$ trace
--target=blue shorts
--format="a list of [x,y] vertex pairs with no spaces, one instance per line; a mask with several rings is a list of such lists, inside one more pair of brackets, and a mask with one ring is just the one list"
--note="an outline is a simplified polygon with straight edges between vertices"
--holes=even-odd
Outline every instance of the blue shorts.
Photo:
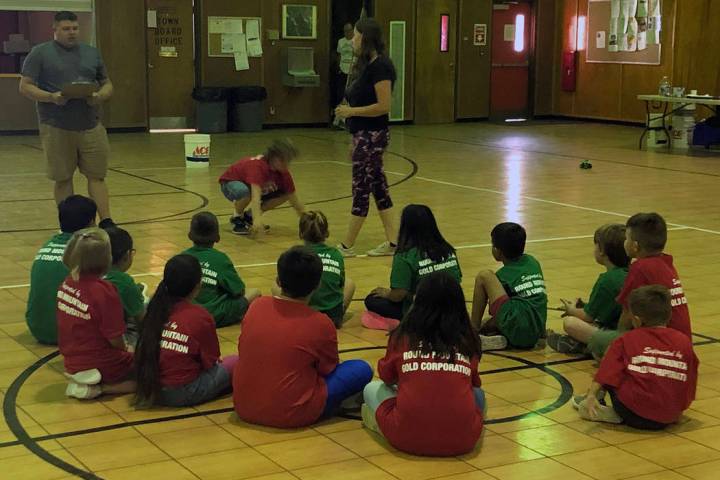
[[183,407],[197,405],[207,402],[216,398],[231,388],[231,377],[228,371],[220,364],[217,364],[212,367],[204,371],[191,383],[177,387],[163,387],[160,392],[160,404],[165,406],[176,407]]
[[222,192],[226,198],[230,201],[235,201],[250,197],[251,193],[251,190],[249,185],[241,181],[229,181],[221,183],[220,187]]
[[[251,197],[251,189],[249,185],[241,181],[228,181],[221,183],[220,187],[222,192],[227,199],[232,202]],[[261,195],[261,203],[287,194],[282,190],[277,190],[272,192]]]

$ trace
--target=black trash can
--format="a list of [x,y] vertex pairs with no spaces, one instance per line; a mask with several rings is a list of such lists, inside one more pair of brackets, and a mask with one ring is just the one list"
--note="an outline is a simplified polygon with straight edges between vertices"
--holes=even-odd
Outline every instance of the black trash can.
[[243,86],[229,89],[229,123],[230,131],[237,132],[254,132],[262,130],[265,112],[265,107],[264,102],[267,97],[267,92],[265,88],[261,86]]
[[195,101],[196,110],[195,108],[196,116],[195,126],[199,133],[222,133],[227,132],[227,113],[228,109],[227,98],[227,89],[218,87],[197,87],[193,89],[192,97]]

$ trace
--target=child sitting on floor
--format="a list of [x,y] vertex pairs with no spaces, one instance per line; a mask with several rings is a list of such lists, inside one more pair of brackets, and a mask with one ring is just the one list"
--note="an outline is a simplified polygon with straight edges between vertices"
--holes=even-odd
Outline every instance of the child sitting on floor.
[[196,257],[201,265],[203,274],[202,288],[195,301],[206,309],[213,317],[217,328],[228,326],[241,322],[250,304],[262,293],[257,289],[246,289],[244,282],[239,276],[230,258],[224,253],[214,248],[214,244],[220,241],[218,220],[215,215],[209,212],[201,212],[194,215],[192,219],[188,236],[195,245],[182,253]]
[[75,232],[64,253],[63,260],[70,273],[57,291],[57,314],[59,350],[63,357],[66,374],[70,381],[66,391],[67,396],[82,399],[92,399],[104,393],[130,393],[135,391],[135,383],[131,378],[133,355],[127,351],[123,336],[126,329],[122,304],[116,289],[112,284],[102,278],[110,269],[112,260],[109,238],[106,232],[98,228],[89,228]]
[[277,283],[281,289],[281,294],[273,297],[261,297],[252,304],[245,318],[238,344],[239,359],[233,374],[234,406],[238,417],[248,422],[282,428],[295,428],[309,425],[336,412],[344,399],[360,393],[373,376],[371,367],[364,360],[349,360],[339,363],[336,329],[327,316],[312,309],[308,305],[311,295],[318,285],[322,274],[322,263],[318,255],[307,248],[297,246],[280,255],[277,265]]
[[137,284],[127,272],[132,265],[135,254],[132,237],[126,230],[115,226],[106,228],[111,243],[112,259],[112,267],[104,278],[117,288],[123,307],[127,328],[125,336],[126,343],[133,348],[137,342],[141,322],[145,313],[146,298],[144,294],[147,285]]
[[289,171],[289,163],[299,155],[297,148],[288,140],[275,140],[268,147],[264,155],[244,158],[236,162],[227,169],[219,179],[222,192],[228,200],[234,203],[235,213],[230,219],[234,226],[232,232],[239,235],[262,234],[267,228],[263,214],[289,201],[299,216],[305,209],[297,195],[293,179]]
[[[355,283],[350,279],[345,277],[344,258],[338,249],[327,245],[325,241],[329,236],[329,228],[326,216],[321,211],[309,211],[301,215],[299,225],[299,235],[307,247],[314,251],[321,259],[323,266],[323,271],[319,286],[310,299],[309,307],[327,315],[333,322],[337,328],[341,328],[345,313],[352,300],[355,289]],[[280,295],[281,291],[278,286],[273,286],[273,295]]]
[[438,271],[447,271],[460,283],[462,279],[462,272],[453,246],[445,240],[440,231],[432,211],[428,206],[411,204],[406,206],[402,211],[397,247],[393,259],[389,289],[380,287],[373,290],[365,299],[365,305],[368,311],[385,318],[401,319],[411,306],[419,281],[431,273]]
[[202,268],[196,257],[182,254],[170,259],[164,269],[164,275],[149,305],[135,357],[137,385],[136,403],[142,406],[161,405],[179,407],[196,405],[209,401],[230,390],[233,367],[237,361],[237,356],[233,355],[220,359],[220,348],[213,319],[205,309],[191,302],[201,289]]
[[57,344],[58,338],[56,312],[58,288],[69,273],[67,268],[63,263],[63,253],[74,232],[94,225],[97,209],[95,203],[92,199],[79,195],[72,195],[61,202],[58,206],[58,215],[61,232],[54,235],[39,249],[32,264],[30,278],[30,286],[25,317],[30,333],[42,344],[53,345]]
[[378,371],[381,381],[374,381],[366,386],[364,392],[363,419],[365,426],[384,435],[395,448],[416,455],[443,456],[456,456],[472,451],[482,431],[485,401],[478,374],[478,365],[481,355],[479,340],[470,323],[463,292],[456,279],[446,272],[437,272],[425,277],[418,286],[416,298],[406,317],[390,335],[386,355],[378,362]]
[[[547,312],[547,298],[543,274],[539,263],[533,256],[524,253],[526,238],[525,229],[516,223],[508,222],[496,225],[491,232],[492,253],[495,260],[502,262],[503,266],[495,274],[491,271],[482,271],[477,275],[475,283],[471,320],[475,328],[479,329],[483,350],[495,350],[504,349],[509,345],[516,348],[533,348],[545,332]],[[492,318],[482,324],[482,319],[487,304]]]
[[574,301],[562,300],[565,336],[548,329],[547,344],[559,353],[584,353],[588,350],[597,351],[593,341],[596,333],[602,330],[616,330],[622,309],[615,299],[622,289],[628,270],[630,259],[624,249],[625,235],[625,226],[621,224],[607,224],[597,229],[594,235],[594,257],[596,262],[605,267],[606,271],[600,274],[593,287],[587,305],[579,298]]
[[[577,396],[573,401],[583,419],[613,423],[623,423],[631,427],[646,430],[659,430],[678,420],[684,410],[688,408],[695,397],[699,361],[694,352],[690,338],[678,330],[666,327],[672,316],[671,293],[665,286],[651,285],[638,288],[629,295],[628,301],[630,318],[634,329],[617,338],[611,345],[604,357],[586,396]],[[611,397],[612,407],[604,405],[605,392]]]
[[664,219],[658,213],[638,213],[629,218],[626,223],[626,238],[624,246],[629,257],[635,259],[630,266],[622,289],[615,300],[623,307],[617,330],[600,330],[592,338],[593,347],[591,352],[596,359],[600,359],[612,342],[619,336],[632,328],[631,318],[627,302],[629,294],[636,288],[647,285],[662,285],[670,290],[672,297],[672,314],[668,326],[681,332],[691,338],[691,328],[688,304],[678,273],[674,266],[672,256],[663,252],[667,241],[667,227]]

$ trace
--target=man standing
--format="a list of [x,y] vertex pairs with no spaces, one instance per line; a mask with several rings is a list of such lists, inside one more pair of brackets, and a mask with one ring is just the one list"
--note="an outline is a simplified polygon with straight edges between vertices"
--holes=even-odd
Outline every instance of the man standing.
[[[73,12],[63,11],[54,16],[54,40],[35,46],[24,61],[19,89],[22,95],[37,102],[40,135],[47,162],[47,176],[55,182],[54,197],[58,204],[73,194],[73,176],[77,167],[87,179],[89,196],[96,202],[102,228],[114,225],[110,213],[108,189],[105,180],[108,165],[109,145],[106,130],[99,121],[99,105],[111,97],[113,88],[99,51],[93,47],[79,42],[79,25],[77,16]],[[95,91],[84,98],[68,98],[62,94],[63,88],[74,83],[91,84],[90,89]]]

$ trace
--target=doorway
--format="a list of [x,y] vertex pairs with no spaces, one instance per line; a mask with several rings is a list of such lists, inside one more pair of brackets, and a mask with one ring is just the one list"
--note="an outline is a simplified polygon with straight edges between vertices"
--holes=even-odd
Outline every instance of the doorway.
[[492,51],[490,115],[492,119],[504,120],[527,119],[530,114],[529,101],[531,42],[530,36],[532,19],[532,10],[529,2],[514,2],[510,3],[497,3],[493,5],[492,28]]
[[452,123],[455,119],[455,64],[456,60],[458,0],[433,0],[431,1],[418,1],[416,11],[416,26],[415,79],[415,123]]
[[148,83],[148,112],[150,129],[183,129],[193,126],[193,101],[191,96],[195,81],[194,58],[193,0],[146,0],[146,8],[149,13],[147,35]]
[[[363,8],[367,9],[367,0],[333,0],[331,4],[330,53],[330,70],[329,75],[330,83],[330,106],[331,116],[334,116],[334,108],[343,101],[347,80],[347,71],[352,64],[348,65],[348,54],[352,57],[352,50],[348,51],[348,43],[339,41],[345,37],[344,27],[347,23],[354,25],[360,17]],[[343,51],[345,58],[345,64],[341,66],[341,60],[343,56],[338,50]]]

